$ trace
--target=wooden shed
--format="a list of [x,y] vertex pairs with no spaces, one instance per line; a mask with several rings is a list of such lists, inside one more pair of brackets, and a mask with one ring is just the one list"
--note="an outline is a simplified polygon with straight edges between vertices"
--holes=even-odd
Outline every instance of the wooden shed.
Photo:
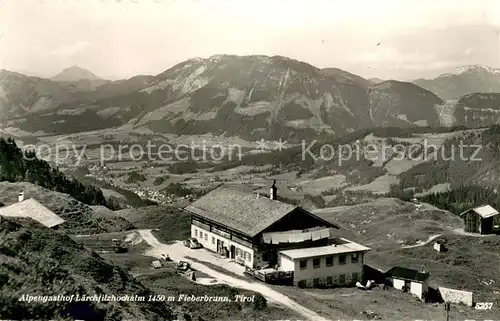
[[415,295],[421,300],[425,301],[428,291],[429,286],[428,284],[428,280],[431,275],[427,272],[420,272],[416,270],[406,268],[397,266],[398,267],[394,267],[385,273],[386,278],[388,279],[394,288],[401,290],[405,292],[409,292]]
[[499,213],[498,211],[489,205],[484,205],[479,207],[478,207],[467,210],[460,214],[460,216],[464,221],[464,230],[470,233],[489,234],[493,233],[493,229],[495,218]]

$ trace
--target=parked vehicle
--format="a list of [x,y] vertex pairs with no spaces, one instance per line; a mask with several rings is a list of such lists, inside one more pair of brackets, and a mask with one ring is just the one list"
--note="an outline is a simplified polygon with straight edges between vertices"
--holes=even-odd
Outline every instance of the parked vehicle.
[[198,241],[196,238],[189,238],[183,242],[186,247],[193,249],[197,249],[202,248],[202,246]]

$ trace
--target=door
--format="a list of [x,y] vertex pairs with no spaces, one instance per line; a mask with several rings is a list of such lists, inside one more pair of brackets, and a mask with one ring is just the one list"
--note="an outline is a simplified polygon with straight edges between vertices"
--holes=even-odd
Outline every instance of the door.
[[278,262],[278,258],[277,251],[275,250],[270,250],[269,253],[269,263],[271,266],[275,266]]
[[489,234],[492,232],[493,228],[493,217],[490,217],[482,220],[481,229],[481,234]]
[[220,253],[222,252],[222,244],[220,243],[222,243],[218,238],[217,240],[217,252]]
[[230,258],[233,259],[235,258],[235,254],[236,250],[234,245],[231,245],[230,248]]

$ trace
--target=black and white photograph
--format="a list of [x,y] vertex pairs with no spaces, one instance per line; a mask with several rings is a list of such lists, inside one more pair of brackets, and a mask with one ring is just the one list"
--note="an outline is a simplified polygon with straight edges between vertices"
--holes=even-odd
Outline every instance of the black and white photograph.
[[500,0],[0,0],[0,320],[144,321],[500,321]]

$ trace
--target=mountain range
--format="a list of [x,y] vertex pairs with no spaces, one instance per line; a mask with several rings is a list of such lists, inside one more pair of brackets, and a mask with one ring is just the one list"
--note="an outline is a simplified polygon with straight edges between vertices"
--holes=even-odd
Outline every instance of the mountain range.
[[443,74],[433,79],[418,79],[412,82],[421,87],[433,92],[443,99],[447,100],[454,99],[458,99],[463,96],[474,93],[500,93],[500,69],[497,69],[486,66],[478,65],[473,65],[471,66],[465,66],[456,68],[455,72]]
[[[247,140],[284,138],[292,141],[309,137],[321,137],[340,136],[359,129],[389,126],[407,127],[412,126],[434,126],[458,124],[482,126],[497,122],[497,96],[489,93],[500,93],[500,72],[495,69],[479,66],[464,68],[453,74],[442,75],[432,80],[417,79],[413,83],[393,80],[367,79],[337,68],[320,68],[286,57],[217,55],[207,58],[189,59],[155,76],[141,75],[124,80],[114,81],[105,80],[82,68],[75,66],[66,69],[51,79],[32,77],[5,70],[0,70],[0,110],[9,125],[33,133],[57,134],[102,129],[126,124],[160,133],[173,133],[182,135],[211,133],[215,135],[238,136]],[[443,109],[448,111],[451,121],[443,122]]]

